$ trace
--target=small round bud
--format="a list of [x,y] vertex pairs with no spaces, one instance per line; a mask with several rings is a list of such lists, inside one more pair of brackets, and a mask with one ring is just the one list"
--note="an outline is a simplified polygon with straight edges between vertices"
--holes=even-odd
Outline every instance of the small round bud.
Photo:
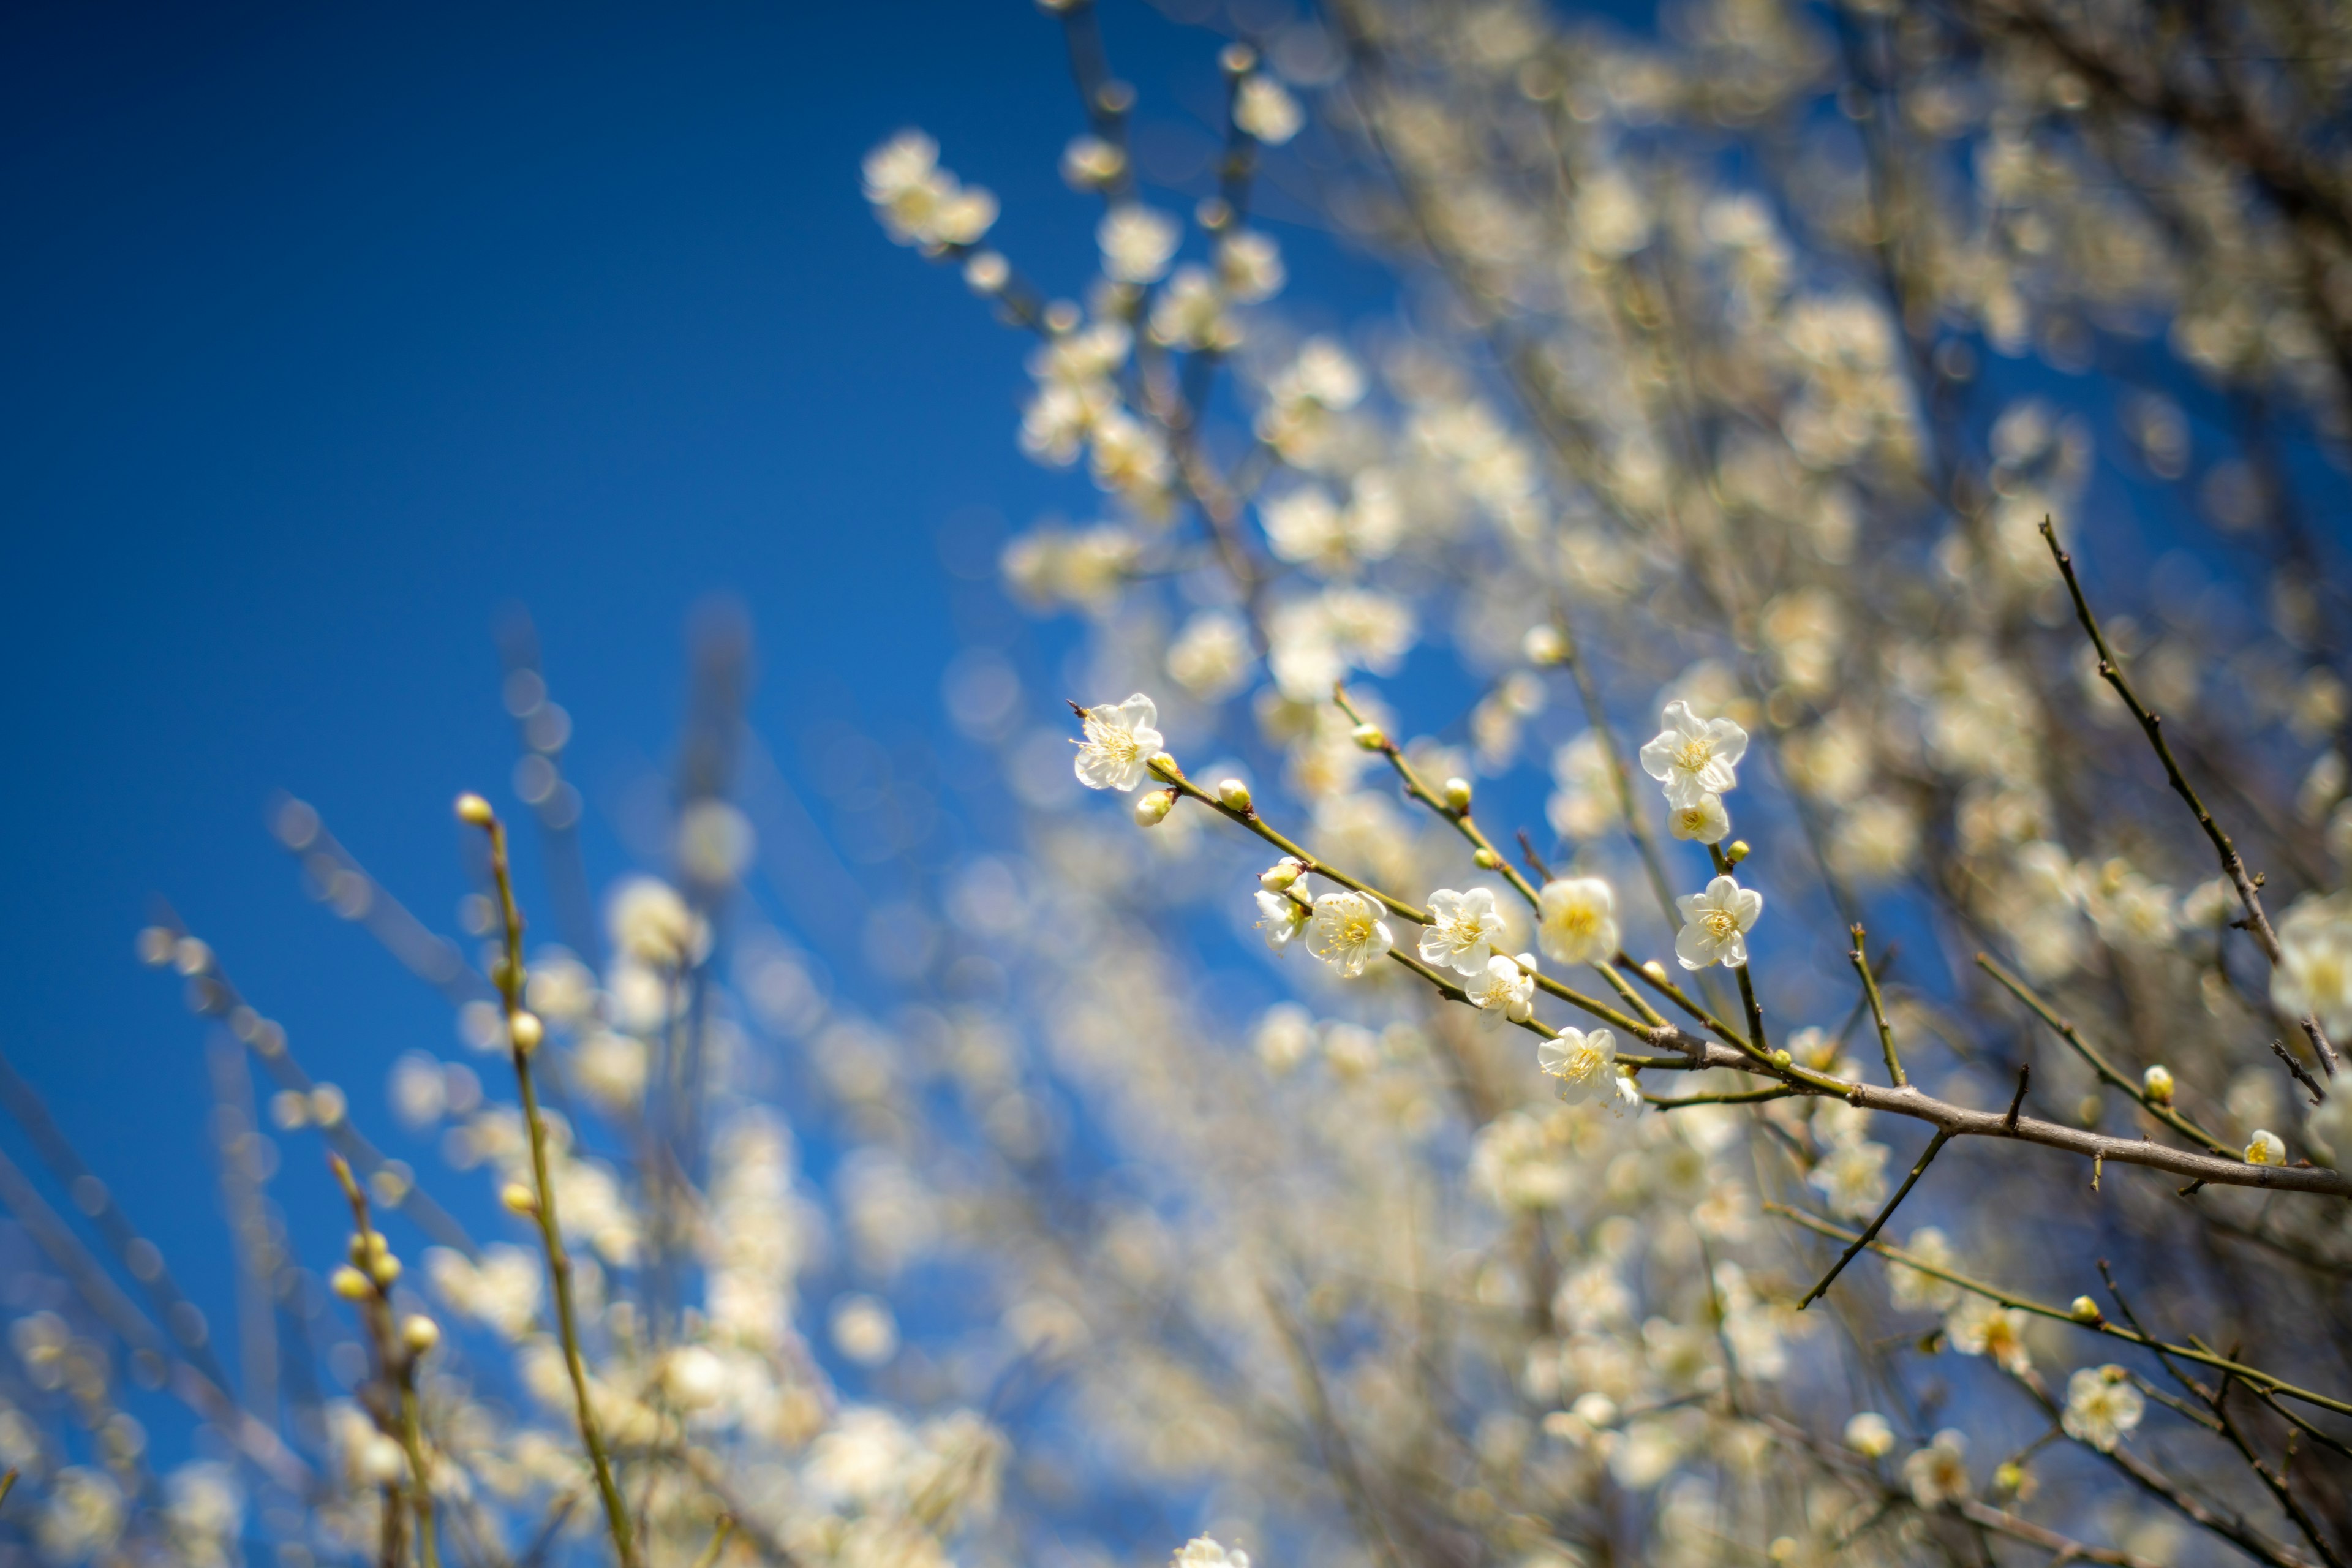
[[347,1300],[359,1301],[367,1299],[373,1291],[373,1287],[369,1278],[356,1268],[345,1266],[337,1268],[331,1277],[330,1285],[334,1294]]
[[2170,1105],[2174,1099],[2176,1086],[2174,1079],[2168,1068],[2160,1064],[2153,1064],[2144,1070],[2143,1088],[2148,1099],[2158,1105]]
[[1499,857],[1490,848],[1481,847],[1474,853],[1473,860],[1481,869],[1496,869],[1500,864]]
[[2069,1316],[2075,1322],[2086,1324],[2097,1324],[2104,1321],[2103,1313],[2095,1300],[2086,1295],[2078,1295],[2069,1305]]
[[421,1313],[405,1318],[401,1326],[402,1341],[413,1353],[423,1354],[433,1349],[439,1342],[441,1331],[434,1320]]
[[509,1183],[500,1190],[500,1201],[503,1206],[517,1215],[530,1215],[537,1214],[539,1205],[536,1194],[530,1187],[521,1183]]
[[1656,960],[1645,961],[1640,966],[1641,972],[1654,981],[1664,983],[1667,977],[1667,973],[1663,963]]
[[1547,623],[1536,626],[1528,632],[1523,643],[1523,653],[1529,663],[1538,666],[1550,666],[1563,663],[1567,658],[1568,647],[1565,637],[1558,628]]
[[1790,1052],[1783,1047],[1773,1050],[1770,1054],[1770,1058],[1774,1065],[1785,1068],[1792,1064],[1793,1058]]
[[2016,1492],[2023,1482],[2023,1469],[2020,1464],[2012,1460],[2004,1462],[1996,1468],[1993,1478],[1993,1483],[1997,1490],[2004,1492]]
[[1237,42],[1229,44],[1219,53],[1220,68],[1228,74],[1235,76],[1244,75],[1255,68],[1257,57],[1255,50],[1246,44]]
[[403,1267],[398,1258],[387,1252],[376,1258],[372,1264],[371,1271],[377,1284],[388,1290],[400,1277]]
[[542,1043],[544,1037],[544,1026],[537,1014],[528,1011],[517,1011],[509,1021],[509,1034],[515,1047],[525,1053],[532,1052]]
[[1751,852],[1751,847],[1744,840],[1734,840],[1726,849],[1726,858],[1728,863],[1735,866],[1742,862]]
[[1171,753],[1163,750],[1154,753],[1148,761],[1149,767],[1155,773],[1165,777],[1181,777],[1181,769],[1177,761]]
[[1259,877],[1260,887],[1270,892],[1284,892],[1296,884],[1304,869],[1302,863],[1296,858],[1286,857]]
[[1443,797],[1448,809],[1457,813],[1466,813],[1470,808],[1472,798],[1472,786],[1467,780],[1458,777],[1447,779],[1443,787]]
[[495,819],[495,815],[488,802],[480,795],[469,792],[459,795],[455,804],[456,814],[460,821],[477,826],[488,826]]
[[1240,779],[1227,778],[1218,784],[1218,798],[1229,810],[1245,814],[1253,809],[1253,796],[1248,785]]
[[1358,724],[1351,732],[1351,737],[1358,746],[1369,752],[1377,752],[1384,749],[1388,743],[1386,734],[1376,725],[1368,722]]
[[1176,792],[1169,788],[1146,793],[1139,798],[1133,809],[1134,819],[1139,827],[1154,827],[1168,816],[1177,798]]

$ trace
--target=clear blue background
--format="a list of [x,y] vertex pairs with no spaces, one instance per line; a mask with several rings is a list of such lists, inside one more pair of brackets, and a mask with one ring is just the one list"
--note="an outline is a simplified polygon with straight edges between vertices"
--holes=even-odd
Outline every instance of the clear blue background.
[[[226,1252],[205,1122],[204,1024],[182,1007],[178,980],[134,963],[133,934],[167,897],[316,1073],[342,1081],[378,1135],[384,1068],[408,1047],[460,1057],[445,1004],[303,893],[263,823],[271,792],[290,789],[426,923],[446,931],[468,881],[447,803],[471,786],[513,808],[493,629],[503,605],[528,605],[576,737],[568,763],[589,797],[588,847],[601,880],[625,860],[608,822],[616,793],[668,759],[688,683],[684,629],[699,601],[728,595],[748,610],[760,650],[752,720],[807,795],[808,737],[845,716],[903,730],[936,721],[939,670],[962,637],[1008,616],[992,592],[940,569],[940,530],[977,503],[1013,517],[1087,504],[1085,483],[1038,472],[1013,450],[1022,348],[954,279],[886,242],[857,194],[859,154],[904,123],[922,122],[959,171],[1004,199],[1001,239],[1062,289],[1077,285],[1095,214],[1059,185],[1053,160],[1079,123],[1055,20],[1022,4],[673,7],[13,7],[0,22],[0,723],[5,1049],[230,1341]],[[1165,117],[1214,100],[1213,40],[1131,6],[1108,18],[1118,62]],[[295,1138],[276,1186],[302,1246],[338,1242],[315,1138]],[[13,1127],[0,1145],[35,1166]],[[386,1139],[429,1172],[424,1147]]]

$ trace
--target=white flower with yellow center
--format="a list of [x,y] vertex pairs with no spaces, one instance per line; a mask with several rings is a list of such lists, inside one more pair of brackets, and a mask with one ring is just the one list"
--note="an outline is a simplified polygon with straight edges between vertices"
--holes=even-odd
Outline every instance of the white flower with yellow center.
[[1706,795],[1718,795],[1737,786],[1736,766],[1744,754],[1749,738],[1743,728],[1728,719],[1700,721],[1685,702],[1679,700],[1666,704],[1663,715],[1664,731],[1643,747],[1639,756],[1645,772],[1664,784],[1669,804],[1678,810],[1696,807]]
[[2111,1364],[2100,1367],[2077,1369],[2070,1377],[2062,1425],[2066,1434],[2105,1453],[2112,1453],[2123,1436],[2137,1427],[2146,1408],[2143,1397],[2122,1367]]
[[1568,1105],[1612,1100],[1621,1092],[1616,1086],[1620,1079],[1615,1064],[1616,1044],[1612,1031],[1601,1027],[1588,1032],[1570,1027],[1562,1030],[1557,1038],[1545,1040],[1538,1048],[1538,1064],[1542,1071],[1556,1079],[1555,1096]]
[[1369,896],[1349,891],[1328,893],[1316,900],[1307,929],[1308,949],[1348,978],[1359,977],[1372,962],[1388,953],[1393,946],[1392,931],[1381,916],[1382,907]]
[[1760,892],[1743,889],[1729,876],[1717,876],[1702,893],[1677,898],[1676,906],[1685,923],[1677,936],[1675,947],[1679,963],[1687,970],[1697,970],[1717,963],[1733,969],[1744,966],[1749,959],[1744,934],[1753,927],[1764,903]]
[[1937,1433],[1932,1444],[1907,1456],[1903,1466],[1904,1479],[1919,1508],[1932,1509],[1969,1497],[1970,1488],[1965,1460],[1966,1437],[1958,1430],[1948,1428]]
[[1146,285],[1162,277],[1181,237],[1176,221],[1160,212],[1131,202],[1113,206],[1098,223],[1097,234],[1106,276],[1121,282]]
[[1545,956],[1561,963],[1594,963],[1606,962],[1620,947],[1620,931],[1613,913],[1613,894],[1607,881],[1598,878],[1559,879],[1546,883],[1538,895],[1538,943]]
[[2027,1316],[2021,1310],[2000,1307],[1987,1299],[1969,1295],[1947,1315],[1945,1328],[1953,1349],[1963,1354],[1988,1356],[2013,1374],[2021,1376],[2032,1369],[2031,1354],[2023,1340]]
[[1521,1023],[1532,1017],[1532,1001],[1535,990],[1535,962],[1532,954],[1514,958],[1498,954],[1490,957],[1482,974],[1465,979],[1465,991],[1473,1005],[1482,1009],[1486,1022],[1500,1017]]
[[1099,705],[1082,710],[1084,734],[1076,756],[1076,777],[1088,788],[1131,792],[1147,778],[1150,758],[1160,751],[1163,738],[1156,726],[1157,706],[1146,694],[1136,693],[1121,704]]
[[1255,926],[1265,933],[1268,946],[1278,952],[1285,950],[1309,921],[1312,911],[1310,907],[1285,891],[1259,890],[1255,896],[1261,916]]
[[1675,839],[1710,844],[1720,842],[1730,831],[1730,820],[1719,796],[1706,794],[1696,804],[1674,809],[1669,817],[1670,833]]
[[1859,1218],[1874,1213],[1886,1194],[1885,1166],[1890,1152],[1885,1146],[1865,1141],[1839,1146],[1815,1164],[1807,1180],[1822,1193],[1832,1210],[1846,1217]]
[[2244,1163],[2254,1165],[2284,1166],[2287,1158],[2287,1151],[2284,1143],[2276,1134],[2265,1129],[2256,1129],[2243,1152]]
[[1492,889],[1474,888],[1466,891],[1438,889],[1429,897],[1432,923],[1424,927],[1419,942],[1419,953],[1423,962],[1472,978],[1484,975],[1496,942],[1506,935],[1506,925]]
[[2283,1013],[2294,1017],[2315,1016],[2331,1034],[2352,1030],[2352,921],[2336,900],[2306,898],[2298,900],[2277,924],[2282,956],[2272,977],[2272,1002]]

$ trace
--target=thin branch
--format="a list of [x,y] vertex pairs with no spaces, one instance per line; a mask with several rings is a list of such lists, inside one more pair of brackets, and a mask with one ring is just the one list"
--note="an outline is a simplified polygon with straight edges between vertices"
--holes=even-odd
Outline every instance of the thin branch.
[[1799,1310],[1806,1310],[1825,1293],[1832,1282],[1858,1253],[1870,1245],[1953,1134],[1948,1131],[1938,1131],[1929,1142],[1899,1189],[1888,1199],[1864,1230],[1857,1236],[1828,1270],[1799,1303]]
[[1849,957],[1860,978],[1880,1040],[1885,1064],[1891,1083],[1896,1087],[1905,1087],[1909,1082],[1901,1064],[1877,982],[1866,955],[1864,928],[1857,922],[1850,928],[1853,943]]

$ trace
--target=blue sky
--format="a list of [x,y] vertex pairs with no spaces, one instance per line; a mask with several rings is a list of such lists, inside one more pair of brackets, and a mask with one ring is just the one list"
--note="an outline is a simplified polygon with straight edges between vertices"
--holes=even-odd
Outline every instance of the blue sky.
[[[13,373],[0,385],[0,658],[5,658],[0,929],[10,994],[5,1049],[225,1329],[227,1278],[204,1121],[204,1026],[131,952],[152,895],[167,897],[311,1066],[373,1108],[399,1050],[457,1054],[445,1005],[314,904],[264,830],[264,802],[282,787],[316,804],[337,836],[431,924],[446,931],[467,880],[447,802],[465,786],[506,801],[514,733],[499,703],[495,621],[514,602],[534,616],[555,696],[571,710],[599,876],[625,858],[598,809],[668,757],[688,679],[683,627],[710,595],[740,602],[759,640],[753,720],[805,791],[805,736],[860,713],[918,728],[938,712],[938,673],[962,637],[1006,615],[993,596],[940,570],[939,531],[982,505],[1019,521],[1085,492],[1028,466],[1013,448],[1022,350],[954,280],[886,242],[857,195],[858,154],[903,123],[925,123],[962,174],[1004,198],[1002,239],[1076,283],[1094,215],[1058,185],[1053,160],[1076,121],[1055,23],[1025,5],[675,8],[14,7],[0,24],[0,353]],[[1110,19],[1122,65],[1160,110],[1213,83],[1213,39],[1175,32],[1137,5]],[[330,1223],[331,1189],[292,1169],[276,1186],[298,1222]]]

